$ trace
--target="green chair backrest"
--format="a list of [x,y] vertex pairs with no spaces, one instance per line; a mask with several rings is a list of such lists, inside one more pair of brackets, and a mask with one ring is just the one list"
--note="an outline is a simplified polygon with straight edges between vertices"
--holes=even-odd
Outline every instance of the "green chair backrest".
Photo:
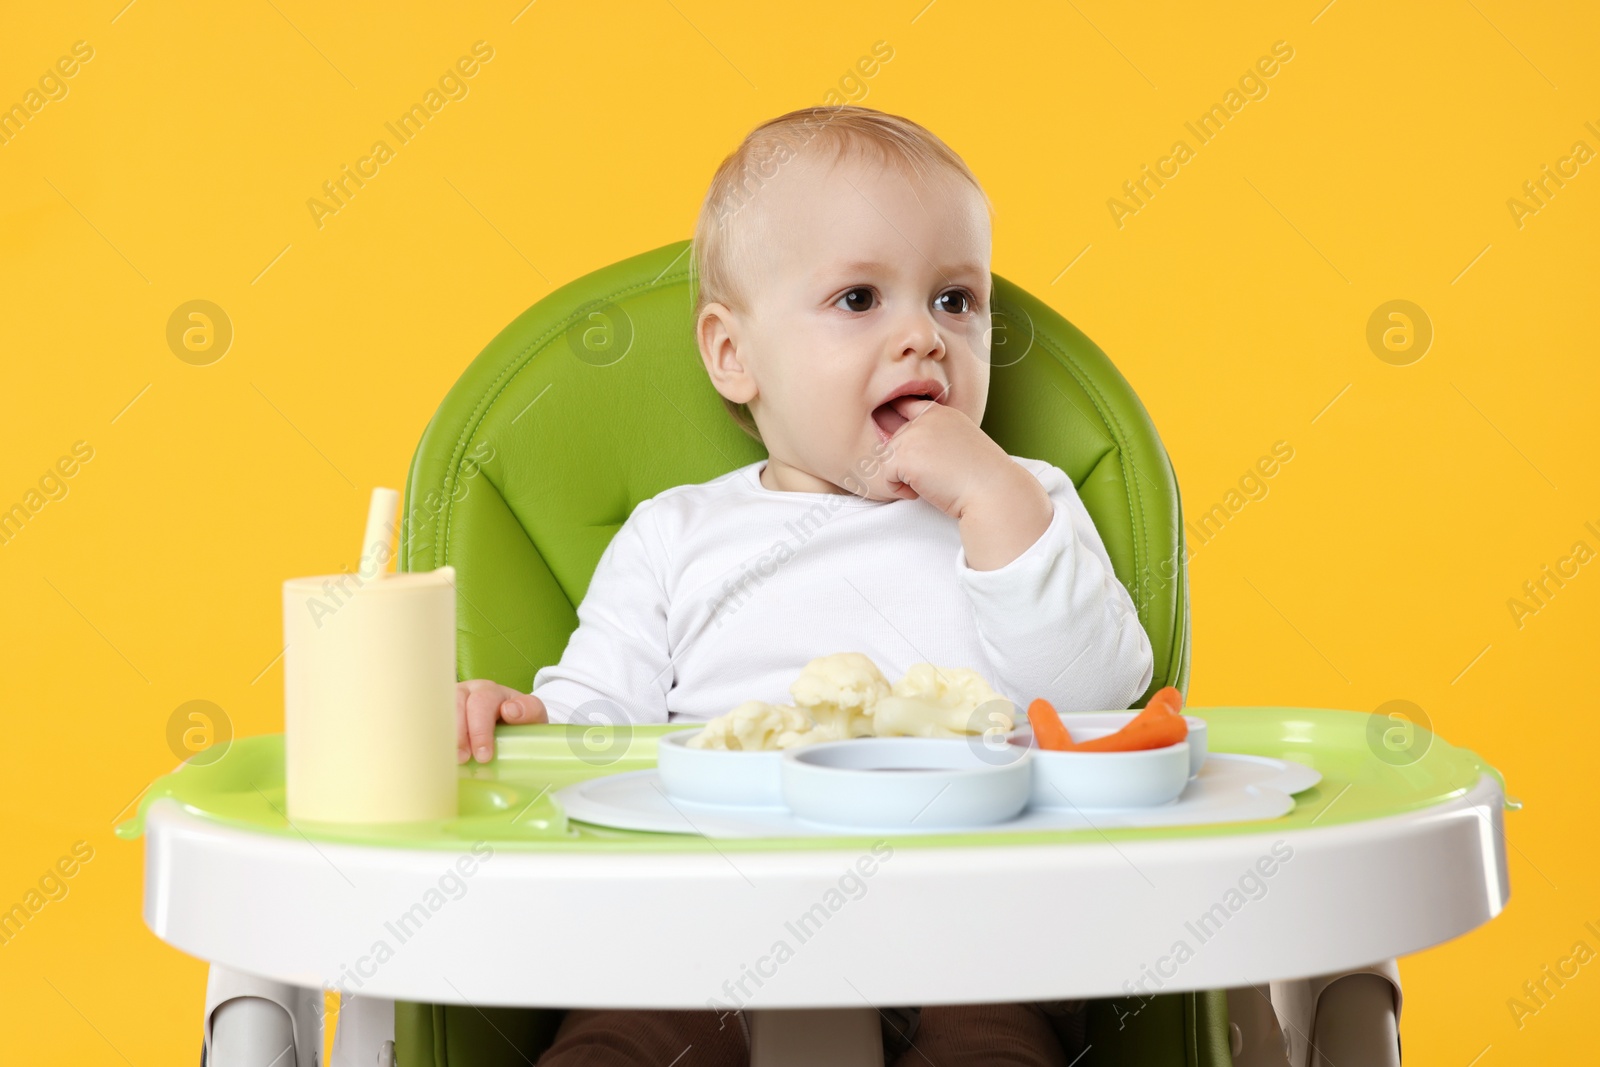
[[[560,661],[594,568],[612,536],[638,503],[674,485],[703,482],[764,457],[764,449],[734,424],[706,376],[694,341],[688,240],[632,257],[575,280],[531,306],[490,342],[451,389],[422,436],[409,474],[399,564],[405,571],[455,566],[458,592],[458,667],[462,678],[490,678],[528,691],[538,668]],[[995,276],[991,388],[982,428],[1009,453],[1051,462],[1071,477],[1105,544],[1117,575],[1131,594],[1154,650],[1154,676],[1146,697],[1164,685],[1187,687],[1189,648],[1186,572],[1178,484],[1162,443],[1132,388],[1097,346],[1057,313],[1019,287]]]

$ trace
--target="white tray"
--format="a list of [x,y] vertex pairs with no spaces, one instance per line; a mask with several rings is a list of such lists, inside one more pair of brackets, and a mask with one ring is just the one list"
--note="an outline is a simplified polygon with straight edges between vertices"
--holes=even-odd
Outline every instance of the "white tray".
[[986,826],[955,829],[937,825],[886,830],[825,825],[802,820],[785,808],[736,807],[701,804],[675,799],[665,792],[655,769],[615,774],[577,782],[552,794],[572,820],[618,829],[653,832],[695,834],[712,838],[744,838],[964,832],[989,833],[1206,824],[1278,818],[1295,808],[1293,795],[1319,783],[1321,773],[1300,763],[1266,757],[1211,752],[1199,773],[1173,803],[1153,807],[1112,809],[1027,809],[1011,820]]

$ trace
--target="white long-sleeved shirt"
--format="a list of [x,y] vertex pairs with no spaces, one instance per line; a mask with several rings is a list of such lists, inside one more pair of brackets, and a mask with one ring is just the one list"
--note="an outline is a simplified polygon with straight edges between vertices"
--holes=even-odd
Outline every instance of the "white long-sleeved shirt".
[[774,491],[760,484],[763,459],[704,483],[674,487],[638,504],[604,551],[577,612],[579,621],[558,663],[538,670],[532,692],[546,704],[551,722],[607,723],[706,720],[749,700],[792,704],[788,688],[810,659],[838,652],[863,652],[895,683],[916,662],[975,669],[1022,713],[1033,698],[1044,696],[1060,711],[1123,709],[1144,692],[1153,675],[1153,653],[1130,596],[1116,577],[1101,539],[1067,474],[1045,461],[1011,457],[1038,478],[1054,503],[1053,521],[1036,542],[1005,566],[985,572],[968,568],[956,521],[923,500],[871,501],[852,495]]

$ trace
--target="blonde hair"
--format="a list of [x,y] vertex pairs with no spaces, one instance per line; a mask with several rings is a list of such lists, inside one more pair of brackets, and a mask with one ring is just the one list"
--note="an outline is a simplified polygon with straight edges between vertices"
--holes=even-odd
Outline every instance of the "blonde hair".
[[[975,175],[957,153],[926,128],[906,118],[854,105],[807,107],[758,124],[717,168],[705,197],[695,227],[691,265],[694,322],[709,303],[722,303],[736,310],[746,305],[741,281],[749,275],[740,262],[748,252],[731,223],[784,164],[808,152],[830,151],[835,164],[853,151],[887,166],[897,166],[911,178],[921,180],[940,169],[966,182],[981,195],[992,220],[994,207]],[[747,405],[721,399],[736,424],[758,442],[762,440]]]

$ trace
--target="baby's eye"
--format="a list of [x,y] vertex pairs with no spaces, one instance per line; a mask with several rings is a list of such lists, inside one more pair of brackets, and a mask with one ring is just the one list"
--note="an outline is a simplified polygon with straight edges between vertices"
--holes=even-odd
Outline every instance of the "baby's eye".
[[862,287],[856,287],[844,293],[834,305],[838,307],[841,302],[848,304],[843,310],[862,312],[870,310],[874,297],[874,293],[870,288]]
[[[962,314],[971,309],[973,301],[971,295],[964,290],[957,290],[946,291],[936,299],[936,304],[940,310],[953,314]],[[949,302],[954,302],[956,306],[951,306]]]

